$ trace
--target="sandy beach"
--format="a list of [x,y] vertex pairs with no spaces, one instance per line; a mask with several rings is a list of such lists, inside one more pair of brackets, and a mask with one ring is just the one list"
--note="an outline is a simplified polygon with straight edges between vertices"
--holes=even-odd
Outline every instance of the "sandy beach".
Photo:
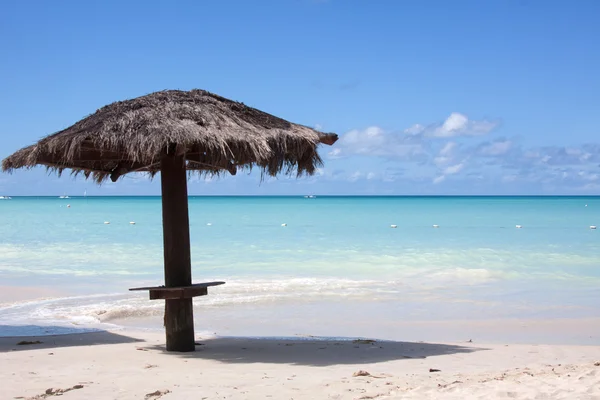
[[600,400],[600,73],[600,0],[564,1],[350,1],[338,0],[236,1],[12,1],[0,1],[0,77],[0,306],[0,400],[318,400],[455,399]]
[[[164,336],[157,332],[126,331],[35,337],[0,337],[0,382],[3,399],[40,399],[61,395],[69,399],[307,399],[469,399],[513,398],[534,399],[600,399],[600,346],[519,345],[507,344],[405,342],[378,340],[347,340],[310,337],[281,338],[269,337],[242,338],[228,337],[198,338],[197,351],[193,353],[164,353]],[[34,343],[18,345],[22,341]]]

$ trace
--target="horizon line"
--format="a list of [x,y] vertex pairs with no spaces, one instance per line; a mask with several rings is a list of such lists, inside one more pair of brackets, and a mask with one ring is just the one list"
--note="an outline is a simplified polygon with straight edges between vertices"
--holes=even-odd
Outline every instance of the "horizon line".
[[[312,194],[308,195],[304,194],[290,194],[288,195],[278,194],[188,194],[188,197],[305,197],[309,196],[320,197],[600,197],[600,194]],[[87,198],[110,197],[161,197],[161,194],[149,194],[145,195],[135,194],[107,194],[103,195],[69,195],[69,198]],[[60,198],[62,195],[44,194],[38,195],[23,195],[3,196],[13,198],[37,197]]]

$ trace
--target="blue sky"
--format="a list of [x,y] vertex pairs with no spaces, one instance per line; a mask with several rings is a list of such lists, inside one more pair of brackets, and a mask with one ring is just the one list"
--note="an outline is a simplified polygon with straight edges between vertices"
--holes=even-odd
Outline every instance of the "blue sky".
[[[326,164],[315,177],[296,179],[282,177],[261,182],[258,172],[213,180],[192,178],[188,190],[195,194],[600,194],[600,45],[600,2],[593,0],[564,1],[396,0],[365,1],[343,0],[97,1],[43,1],[5,0],[0,3],[0,158],[46,135],[64,128],[106,104],[164,89],[206,89],[293,121],[342,135],[337,145],[320,149]],[[98,187],[82,178],[47,176],[43,168],[0,175],[0,195],[89,194],[159,194],[159,182],[135,175]]]

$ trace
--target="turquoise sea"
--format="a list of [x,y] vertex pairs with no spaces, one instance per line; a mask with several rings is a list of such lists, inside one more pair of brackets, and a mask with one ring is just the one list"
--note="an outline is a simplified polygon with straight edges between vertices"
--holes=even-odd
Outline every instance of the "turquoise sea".
[[[228,284],[209,290],[209,295],[195,299],[197,330],[212,331],[214,318],[240,320],[297,322],[301,318],[306,329],[315,324],[382,319],[408,321],[473,320],[523,318],[600,318],[600,232],[590,227],[600,224],[600,197],[293,197],[189,197],[194,282],[222,280]],[[59,330],[133,326],[161,329],[162,301],[148,301],[146,293],[128,292],[129,287],[163,284],[161,208],[160,197],[18,197],[0,201],[0,286],[50,289],[61,294],[56,297],[0,304],[0,325],[5,327],[3,334],[32,333],[55,333]]]

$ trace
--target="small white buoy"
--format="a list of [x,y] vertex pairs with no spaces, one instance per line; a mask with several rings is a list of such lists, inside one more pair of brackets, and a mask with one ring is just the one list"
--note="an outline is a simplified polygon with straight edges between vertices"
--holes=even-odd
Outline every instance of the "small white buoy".
[[588,207],[587,203],[586,205],[585,203],[585,207]]
[[439,225],[435,224],[434,223],[433,228],[439,228]]
[[110,224],[110,222],[108,221],[104,221],[104,224]]
[[208,226],[211,226],[213,224],[209,222],[210,223],[205,224]]
[[397,228],[397,225],[393,224],[389,226],[392,228]]
[[594,225],[593,225],[589,227],[591,228],[589,229],[595,230],[598,228]]
[[515,226],[517,229],[521,229],[522,227],[522,225],[517,225]]
[[284,227],[288,225],[286,223],[282,223],[281,226]]
[[67,204],[67,208],[70,208],[71,207],[70,204]]
[[136,223],[133,221],[130,222],[131,225],[135,225]]

